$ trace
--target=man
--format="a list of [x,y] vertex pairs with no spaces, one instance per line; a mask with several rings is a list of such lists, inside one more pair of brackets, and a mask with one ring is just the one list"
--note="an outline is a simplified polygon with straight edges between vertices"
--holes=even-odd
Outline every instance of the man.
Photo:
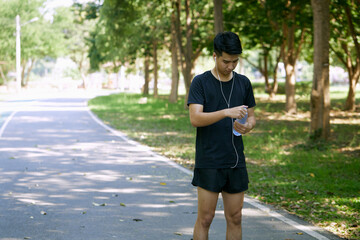
[[[233,129],[243,135],[249,132],[255,127],[256,121],[254,111],[255,101],[251,84],[248,78],[233,71],[237,66],[242,49],[240,39],[235,33],[229,32],[218,33],[214,40],[214,51],[213,55],[215,62],[214,68],[194,78],[191,85],[188,100],[190,119],[192,125],[197,128],[195,166],[192,184],[198,188],[198,214],[194,229],[194,240],[208,239],[209,228],[214,217],[219,194],[221,192],[223,199],[225,216],[227,225],[226,240],[242,239],[241,221],[244,196],[244,191],[248,189],[248,178],[243,150],[242,136],[233,135]],[[241,124],[234,119],[242,119],[248,113],[246,124]]]

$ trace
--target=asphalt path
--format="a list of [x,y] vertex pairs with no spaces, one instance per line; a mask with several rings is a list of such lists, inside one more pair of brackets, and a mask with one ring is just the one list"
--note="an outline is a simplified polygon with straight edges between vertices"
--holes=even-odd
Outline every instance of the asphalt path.
[[[123,134],[107,126],[94,116],[87,107],[87,100],[95,95],[78,92],[74,94],[51,94],[26,97],[0,102],[0,240],[34,239],[39,240],[104,240],[111,239],[134,240],[144,239],[154,240],[191,239],[197,211],[196,190],[191,184],[191,172],[128,138]],[[243,212],[243,240],[284,240],[341,239],[284,212],[262,204],[250,197],[246,197]],[[216,215],[210,230],[210,239],[225,239],[225,222],[221,197],[218,203]]]

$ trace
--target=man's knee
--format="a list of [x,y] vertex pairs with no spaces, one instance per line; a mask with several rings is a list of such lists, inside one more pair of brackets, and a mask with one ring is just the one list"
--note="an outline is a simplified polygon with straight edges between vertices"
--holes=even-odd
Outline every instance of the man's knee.
[[199,223],[200,223],[202,227],[209,228],[212,222],[215,215],[215,213],[209,212],[205,214],[201,214],[201,216],[198,216]]
[[230,214],[226,214],[226,220],[229,224],[236,225],[241,225],[242,219],[242,211],[238,211]]

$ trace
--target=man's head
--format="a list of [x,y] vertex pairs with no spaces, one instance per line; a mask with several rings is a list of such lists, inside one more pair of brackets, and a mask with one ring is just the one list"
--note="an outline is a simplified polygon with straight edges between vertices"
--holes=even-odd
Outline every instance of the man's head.
[[240,40],[237,34],[236,34],[232,32],[220,32],[222,33],[218,33],[214,39],[214,52],[215,52],[217,56],[222,56],[223,51],[224,52],[231,55],[241,54],[242,52],[242,48]]
[[214,40],[214,51],[213,56],[215,61],[215,65],[217,73],[223,77],[228,78],[236,67],[238,63],[239,56],[242,52],[242,48],[240,40],[237,34],[230,32],[218,33]]

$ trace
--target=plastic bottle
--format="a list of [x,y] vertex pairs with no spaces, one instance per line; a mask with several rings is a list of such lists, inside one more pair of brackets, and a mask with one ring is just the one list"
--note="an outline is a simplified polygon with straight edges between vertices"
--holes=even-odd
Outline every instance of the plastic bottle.
[[[242,119],[237,119],[235,120],[242,124],[245,124],[247,120],[248,115],[247,111],[245,115]],[[237,132],[233,127],[233,134],[236,136],[241,136],[241,133]]]

